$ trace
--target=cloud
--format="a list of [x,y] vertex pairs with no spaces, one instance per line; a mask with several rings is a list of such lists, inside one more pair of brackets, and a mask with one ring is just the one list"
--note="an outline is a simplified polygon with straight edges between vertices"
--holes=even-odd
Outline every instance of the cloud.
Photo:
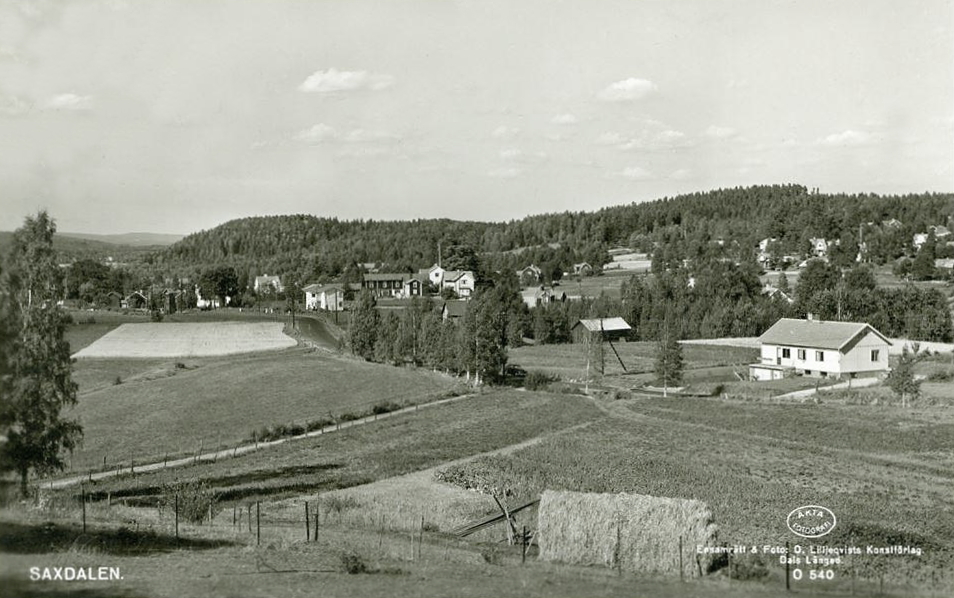
[[652,174],[648,171],[640,167],[626,167],[619,175],[632,180],[645,180],[651,178]]
[[840,133],[832,134],[820,139],[816,140],[817,144],[824,146],[836,147],[841,146],[856,146],[868,144],[874,140],[869,133],[851,130],[847,130]]
[[521,150],[514,148],[509,148],[501,151],[499,155],[502,160],[518,160],[523,156],[523,152]]
[[0,115],[9,116],[17,116],[24,114],[30,110],[30,105],[25,101],[17,96],[7,95],[0,95]]
[[64,93],[52,97],[45,102],[43,108],[50,110],[88,110],[92,108],[92,96],[82,96],[72,93]]
[[579,122],[577,117],[572,114],[567,113],[555,116],[551,119],[551,123],[561,125],[569,125],[576,124]]
[[648,80],[636,78],[630,78],[620,81],[614,82],[597,94],[598,98],[605,101],[631,101],[641,99],[656,91],[657,87],[654,83]]
[[624,143],[624,138],[620,133],[616,132],[605,132],[597,136],[596,143],[602,145],[616,145]]
[[670,178],[674,180],[685,180],[689,178],[692,174],[690,170],[685,168],[682,168],[677,170],[670,174]]
[[730,127],[711,125],[705,130],[705,135],[712,138],[724,139],[733,137],[737,135],[737,131]]
[[509,127],[502,125],[494,130],[491,134],[493,138],[502,139],[511,138],[517,135],[521,129]]
[[295,136],[299,140],[315,144],[333,140],[337,138],[337,133],[334,128],[323,123],[319,123],[309,128],[301,131]]
[[397,140],[396,136],[383,131],[372,131],[359,128],[351,131],[342,137],[343,141],[350,143],[388,142]]
[[324,123],[320,123],[301,131],[295,136],[298,140],[313,144],[317,144],[329,142],[338,142],[352,144],[370,144],[396,141],[399,137],[383,131],[375,131],[358,128],[343,134],[339,133],[335,128]]
[[339,71],[333,67],[325,71],[317,71],[308,77],[299,87],[300,91],[311,93],[332,93],[364,89],[375,90],[381,90],[391,86],[394,78],[389,75],[373,74],[366,71]]
[[491,170],[487,173],[489,177],[497,178],[512,179],[522,174],[523,170],[515,167],[510,167],[506,168],[499,168]]

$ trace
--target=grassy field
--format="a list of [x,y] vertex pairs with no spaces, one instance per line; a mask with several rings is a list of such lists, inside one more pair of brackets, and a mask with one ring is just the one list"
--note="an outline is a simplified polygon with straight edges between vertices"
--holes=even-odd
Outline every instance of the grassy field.
[[[271,539],[256,547],[253,537],[228,530],[188,529],[189,540],[182,542],[183,549],[175,550],[175,539],[168,534],[151,536],[142,541],[113,529],[94,529],[78,544],[76,527],[6,523],[0,530],[0,583],[6,596],[41,597],[123,598],[201,596],[240,596],[250,598],[284,596],[488,597],[540,598],[597,596],[627,598],[646,595],[661,598],[723,598],[727,595],[748,598],[775,596],[780,590],[780,583],[748,584],[719,579],[683,583],[670,579],[638,578],[599,568],[576,567],[537,562],[532,556],[522,565],[518,547],[477,545],[426,532],[418,550],[408,534],[385,534],[361,529],[326,527],[317,542],[305,543],[303,538]],[[119,568],[123,579],[109,582],[30,582],[29,567],[97,567],[105,565]],[[12,540],[27,540],[14,546]]]
[[427,371],[398,368],[298,349],[293,349],[276,353],[181,361],[181,369],[172,362],[133,363],[122,385],[109,383],[129,362],[111,360],[86,366],[87,360],[78,362],[78,378],[89,392],[83,392],[71,414],[77,417],[85,429],[84,444],[72,457],[75,470],[102,465],[104,455],[108,464],[128,464],[130,459],[149,460],[237,444],[263,426],[303,423],[325,416],[364,411],[379,402],[415,403],[448,393],[458,385],[457,380]]
[[[586,358],[581,345],[576,344],[526,346],[510,349],[509,354],[510,362],[529,371],[544,371],[558,376],[566,380],[579,380],[584,378],[586,373]],[[687,370],[691,370],[747,364],[757,359],[758,351],[744,348],[701,345],[683,345],[683,355]],[[658,345],[653,342],[618,342],[614,345],[629,374],[648,373],[654,370]],[[605,370],[608,375],[623,375],[623,370],[609,346],[605,345]],[[595,375],[595,365],[591,363],[591,375]],[[729,369],[727,380],[733,378]]]
[[123,324],[92,343],[74,355],[77,359],[90,358],[170,358],[232,355],[285,349],[298,345],[294,339],[283,333],[284,324],[280,322],[156,322]]
[[207,481],[227,499],[237,500],[255,496],[279,496],[344,488],[416,471],[472,455],[516,444],[545,433],[601,418],[601,413],[591,400],[579,396],[499,390],[464,399],[455,403],[437,406],[329,434],[287,443],[264,450],[213,463],[199,463],[190,467],[96,482],[89,488],[100,495],[127,496],[153,495],[163,483],[176,479],[195,479]]
[[[954,557],[954,516],[954,497],[948,492],[954,481],[954,415],[943,409],[902,410],[892,407],[829,405],[770,405],[698,399],[647,399],[612,403],[611,410],[616,417],[593,424],[584,435],[559,435],[511,455],[481,458],[460,468],[457,476],[510,490],[522,498],[535,497],[545,488],[599,492],[628,492],[703,500],[710,506],[721,529],[721,539],[730,543],[784,543],[788,538],[784,522],[787,513],[803,504],[822,504],[838,513],[839,525],[825,541],[826,545],[899,543],[922,546],[926,555],[883,572],[895,583],[929,583]],[[870,576],[878,570],[877,558],[857,563]]]

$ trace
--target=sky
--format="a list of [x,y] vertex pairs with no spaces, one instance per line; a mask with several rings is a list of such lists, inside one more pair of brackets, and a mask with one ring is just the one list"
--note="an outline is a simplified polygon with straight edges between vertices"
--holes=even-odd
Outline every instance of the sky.
[[61,231],[96,233],[151,232],[189,234],[243,216],[297,213],[352,219],[445,218],[502,221],[539,213],[585,210],[739,185],[797,183],[826,192],[954,192],[954,2],[946,0],[396,0],[0,0],[0,230],[12,230],[40,208],[48,210]]

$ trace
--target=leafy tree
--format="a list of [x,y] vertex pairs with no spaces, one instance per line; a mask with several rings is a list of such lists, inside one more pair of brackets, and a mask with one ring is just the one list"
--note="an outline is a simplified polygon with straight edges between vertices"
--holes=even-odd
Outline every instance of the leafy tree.
[[667,396],[669,386],[675,386],[681,383],[684,368],[684,364],[681,346],[674,335],[668,334],[658,344],[658,352],[655,367],[655,371],[658,378],[663,384],[664,388],[664,396]]
[[23,226],[15,232],[8,266],[4,269],[0,297],[0,314],[3,318],[0,364],[0,433],[7,439],[0,447],[0,470],[16,472],[20,479],[21,494],[26,498],[28,477],[31,471],[45,473],[64,469],[62,450],[74,450],[83,432],[79,424],[62,416],[62,409],[75,405],[77,385],[72,381],[70,347],[63,335],[70,319],[55,304],[61,295],[60,276],[53,248],[55,224],[44,211],[34,217],[28,217]]
[[911,275],[914,280],[931,280],[936,276],[937,272],[934,264],[935,256],[935,241],[933,232],[926,242],[922,244],[911,266]]
[[911,350],[905,345],[897,365],[888,375],[886,381],[888,385],[900,398],[902,407],[907,406],[909,400],[919,398],[921,381],[916,378],[914,372],[914,366],[919,359],[918,353],[919,345],[914,343]]
[[349,337],[352,353],[370,361],[375,357],[375,349],[380,321],[380,316],[376,308],[376,299],[369,290],[364,289],[359,294],[352,309]]
[[199,279],[199,289],[202,296],[206,298],[218,297],[222,306],[226,304],[226,298],[235,296],[238,291],[238,277],[234,268],[229,266],[210,269],[203,272]]

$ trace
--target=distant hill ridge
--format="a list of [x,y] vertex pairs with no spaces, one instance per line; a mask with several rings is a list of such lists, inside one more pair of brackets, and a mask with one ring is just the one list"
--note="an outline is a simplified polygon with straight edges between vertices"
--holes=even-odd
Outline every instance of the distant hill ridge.
[[247,272],[290,274],[301,280],[327,279],[339,274],[351,263],[377,262],[407,272],[437,262],[439,242],[447,258],[449,247],[466,246],[484,257],[491,269],[504,269],[523,262],[599,261],[610,247],[676,243],[687,238],[717,240],[747,248],[756,245],[761,238],[772,237],[792,246],[816,237],[854,242],[861,225],[896,219],[903,224],[902,234],[924,231],[928,225],[949,223],[954,217],[954,193],[929,193],[892,196],[869,194],[820,194],[800,185],[788,184],[722,189],[600,209],[596,211],[541,214],[507,222],[469,222],[446,219],[425,219],[409,221],[343,220],[301,214],[235,219],[212,229],[194,233],[156,253],[155,262],[178,271],[213,265],[230,265]]
[[185,235],[156,233],[138,232],[118,234],[98,234],[67,232],[58,232],[58,234],[63,236],[112,244],[139,247],[169,246],[177,242],[182,239]]

